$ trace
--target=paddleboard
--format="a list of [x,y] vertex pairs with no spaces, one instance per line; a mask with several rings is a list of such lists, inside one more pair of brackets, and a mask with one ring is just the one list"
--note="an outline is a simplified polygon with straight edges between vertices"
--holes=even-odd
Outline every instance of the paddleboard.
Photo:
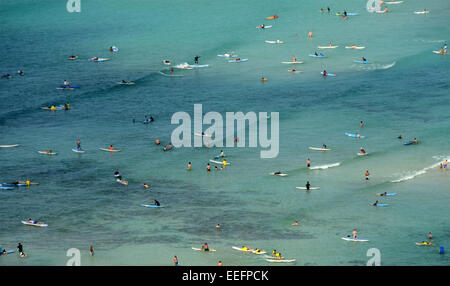
[[289,263],[294,262],[297,260],[293,259],[266,259],[267,262],[276,263]]
[[377,196],[394,196],[398,194],[396,193],[388,193],[386,194],[382,193],[378,193]]
[[439,51],[432,51],[433,53],[441,55],[449,55],[450,54],[447,50],[447,52],[442,52],[442,53]]
[[141,206],[149,208],[163,208],[164,206],[149,205],[147,204],[140,204]]
[[342,237],[344,238],[340,238],[346,241],[361,242],[367,242],[370,240],[364,239],[355,239],[346,237]]
[[40,224],[34,223],[30,223],[26,221],[21,221],[23,224],[33,226],[43,227],[47,227],[49,225],[44,223]]
[[26,184],[20,184],[22,183],[17,184],[5,183],[1,183],[0,185],[1,185],[5,187],[5,186],[12,187],[26,186]]
[[[319,187],[310,187],[309,191],[310,190],[318,190],[321,188]],[[305,187],[296,187],[296,189],[307,190],[307,188]]]
[[359,60],[355,60],[352,62],[363,64],[368,64],[371,63],[367,60],[365,61]]
[[[345,16],[355,16],[359,14],[357,13],[347,12],[347,15]],[[336,16],[344,16],[345,17],[344,13],[342,13],[342,14],[338,12],[337,14],[336,12]]]
[[51,109],[50,107],[41,107],[41,109],[46,110],[55,111],[60,110],[64,110],[64,107],[57,106],[59,107],[55,107],[55,109]]
[[80,150],[73,148],[75,149],[72,149],[73,152],[80,153],[85,153],[85,151],[81,149]]
[[39,154],[54,155],[58,154],[55,152],[42,151],[38,151]]
[[326,75],[323,74],[325,73],[321,72],[322,75],[327,76],[330,76],[333,77],[337,75],[330,73],[327,72]]
[[171,62],[168,60],[163,60],[162,63],[166,65],[171,65]]
[[275,175],[280,176],[284,177],[282,176],[287,176],[287,174],[282,173],[280,174],[270,173],[270,175]]
[[95,60],[94,58],[90,58],[92,59],[88,59],[95,62],[102,62],[110,60],[109,58],[99,58]]
[[392,1],[390,2],[385,2],[383,3],[387,5],[400,4],[404,2],[405,1]]
[[325,151],[329,151],[332,149],[320,147],[309,147],[310,150]]
[[[346,132],[344,134],[350,137],[357,138],[358,134],[354,134]],[[365,136],[361,135],[360,136],[361,139],[365,138]]]
[[290,62],[280,62],[283,64],[301,64],[304,62],[302,61],[294,61],[296,62],[292,61]]
[[385,207],[390,205],[388,204],[380,203],[376,205],[372,205],[372,204],[369,206],[381,207]]
[[217,250],[209,248],[209,250],[207,251],[202,250],[204,249],[192,247],[193,250],[198,251],[210,252],[214,252]]
[[334,49],[338,47],[339,46],[318,46],[319,49]]
[[235,63],[248,61],[249,60],[245,58],[243,59],[237,60],[239,59],[230,60],[227,62],[231,63]]
[[365,49],[365,47],[361,46],[345,46],[346,49]]
[[111,150],[106,148],[99,148],[99,150],[110,152],[120,152],[120,150],[115,149]]
[[322,55],[309,54],[310,57],[317,58],[323,58],[326,56]]
[[233,249],[243,252],[252,252],[253,250],[254,249],[250,249],[244,250],[240,247],[232,246]]
[[10,187],[0,186],[0,189],[5,190],[10,190],[14,189],[14,187]]
[[19,145],[20,144],[16,144],[14,145],[0,145],[0,148],[9,148],[18,147]]
[[231,58],[237,57],[239,56],[234,54],[232,55],[225,53],[226,54],[221,54],[217,55],[218,57]]
[[[223,162],[212,160],[208,160],[211,162],[217,164],[223,165]],[[228,162],[226,162],[226,165],[230,165],[230,163]]]

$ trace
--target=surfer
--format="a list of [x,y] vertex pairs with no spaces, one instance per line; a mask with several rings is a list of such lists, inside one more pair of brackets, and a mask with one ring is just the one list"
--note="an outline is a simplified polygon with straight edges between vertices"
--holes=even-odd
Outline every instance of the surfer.
[[402,139],[402,135],[400,135],[396,138],[401,139]]
[[21,243],[19,242],[17,247],[20,255],[22,257],[26,256],[25,255],[23,252],[23,247]]
[[329,7],[327,7],[327,12],[330,13],[330,11],[331,11]]
[[358,235],[357,236],[357,231],[355,228],[352,233],[353,239],[357,239]]
[[271,173],[274,175],[279,175],[283,173],[280,171],[275,172]]
[[209,163],[208,162],[206,167],[208,172],[212,171],[211,170],[211,167]]
[[70,104],[69,103],[65,103],[64,105],[64,109],[67,110],[71,109],[70,108]]
[[366,154],[366,152],[362,146],[360,149],[360,153],[362,154]]
[[224,158],[222,162],[223,166],[226,166],[227,164],[227,162]]
[[158,202],[155,198],[154,203],[155,206],[160,206],[159,200]]
[[377,199],[376,202],[372,204],[372,206],[376,206],[380,203],[379,202]]
[[187,170],[190,171],[192,166],[191,167],[191,162],[188,162],[187,166]]
[[217,224],[216,227],[216,229],[220,229],[221,228],[220,224]]
[[143,182],[143,187],[146,189],[150,188],[150,186],[148,184],[144,183]]
[[114,149],[113,145],[110,145],[109,150],[114,150]]
[[363,121],[360,121],[360,127],[364,127],[364,125]]
[[25,73],[21,70],[18,70],[18,74],[21,76],[25,75],[23,74]]
[[209,247],[207,243],[206,242],[202,245],[201,249],[204,251],[209,251]]
[[81,142],[79,138],[77,138],[76,141],[77,146],[77,150],[81,150]]
[[369,180],[369,176],[370,176],[368,169],[365,173],[365,178],[367,182]]
[[382,193],[376,195],[378,196],[386,196],[387,194],[387,192]]
[[308,157],[306,164],[307,162],[307,166],[309,169],[310,165],[310,160]]
[[310,186],[311,186],[308,180],[306,184],[307,185],[305,185],[307,190],[310,190]]
[[[323,75],[324,77],[327,76],[327,73],[325,69],[323,72]],[[317,54],[317,53],[316,52],[316,54]]]
[[322,145],[322,149],[327,149],[327,145],[323,143]]
[[313,32],[311,31],[309,31],[308,35],[308,39],[309,37],[311,39],[313,36]]
[[362,57],[362,61],[365,62],[368,60],[364,58],[366,57]]
[[166,146],[162,149],[165,151],[170,150],[174,147],[173,146],[170,142],[169,145]]
[[297,60],[295,56],[291,56],[293,62],[297,62]]
[[78,56],[72,55],[68,58],[71,59],[76,59],[77,57]]
[[119,180],[122,180],[122,176],[120,174],[118,170],[117,169],[114,173],[114,177]]
[[155,140],[155,144],[158,145],[160,145],[161,142],[160,141],[157,137]]
[[431,241],[433,237],[432,236],[431,232],[428,233],[428,237]]
[[198,59],[201,57],[199,56],[195,56],[194,59],[194,64],[198,64]]

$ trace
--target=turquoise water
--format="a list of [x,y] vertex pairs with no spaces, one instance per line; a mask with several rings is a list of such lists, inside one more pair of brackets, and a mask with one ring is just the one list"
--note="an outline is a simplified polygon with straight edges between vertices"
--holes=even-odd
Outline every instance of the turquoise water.
[[[11,73],[13,78],[0,80],[0,144],[21,144],[18,148],[0,148],[1,181],[23,180],[28,177],[41,185],[0,192],[0,244],[10,250],[21,241],[28,256],[25,260],[13,255],[0,258],[0,265],[64,265],[68,259],[65,255],[68,248],[80,248],[82,265],[171,265],[173,255],[177,255],[182,265],[216,265],[219,259],[226,265],[268,265],[264,258],[235,251],[230,247],[244,245],[279,251],[287,258],[297,259],[294,265],[366,265],[366,251],[373,247],[380,249],[382,265],[449,265],[448,255],[438,255],[438,248],[415,246],[431,230],[435,244],[450,248],[450,226],[448,222],[449,174],[435,165],[450,156],[449,131],[449,85],[450,57],[430,53],[450,41],[450,5],[442,1],[409,0],[399,5],[390,5],[388,14],[370,14],[360,1],[282,1],[230,1],[222,3],[201,0],[189,1],[90,1],[82,1],[82,13],[67,13],[64,1],[1,1],[0,6],[0,47],[3,53],[0,74]],[[170,124],[171,115],[178,111],[192,112],[195,103],[203,103],[203,112],[263,111],[280,113],[280,153],[276,159],[260,159],[260,148],[225,148],[231,165],[221,172],[205,173],[206,162],[220,151],[216,148],[179,148],[167,153],[153,143],[157,137],[166,145],[175,126]],[[191,62],[198,53],[201,64],[209,64],[210,68],[174,72],[184,77],[164,77],[157,72],[168,67],[160,62],[166,58],[175,63]],[[331,41],[340,48],[322,51],[328,58],[315,60],[307,55]],[[231,64],[215,55],[231,51],[248,60],[244,63]],[[289,61],[292,55],[303,61],[297,68],[303,74],[291,74],[281,61]],[[357,244],[340,240],[354,229],[370,242]],[[68,102],[73,110],[53,112],[41,110],[41,106]],[[35,228],[22,225],[20,221],[32,217],[50,224],[48,228]],[[82,88],[72,91],[55,89],[65,78]],[[307,158],[316,166],[340,163],[337,167],[321,170],[309,170],[304,166]],[[138,206],[157,198],[167,209],[149,209]],[[200,253],[190,250],[206,241],[217,253]],[[115,183],[112,174],[116,168],[129,183],[128,187]],[[305,184],[307,180],[321,189],[308,193],[294,188]],[[345,9],[361,14],[345,20],[333,15]],[[324,142],[334,150],[322,153],[308,150],[308,146],[319,146]],[[80,155],[70,152],[79,137],[87,153]],[[121,152],[110,155],[97,149],[114,144]],[[139,123],[149,112],[157,119],[150,126]],[[368,138],[360,140],[344,136],[344,132],[360,132]],[[400,144],[415,137],[422,141],[417,147]],[[45,149],[53,149],[59,155],[47,157],[36,152]],[[396,197],[381,198],[374,196],[383,191],[399,193]],[[112,58],[102,64],[86,60],[95,56]],[[119,86],[115,83],[123,79],[136,81],[135,86]],[[369,207],[376,199],[391,205],[385,208]],[[355,156],[362,145],[371,155],[363,157]],[[276,170],[287,172],[287,178],[267,175]],[[323,79],[319,74],[325,69],[337,77]],[[353,44],[367,47],[360,51],[342,48]],[[285,45],[268,45],[264,40],[283,40]],[[370,65],[354,64],[363,56],[370,60]],[[427,16],[412,14],[424,8],[431,11]],[[263,23],[274,28],[262,31],[254,28]],[[319,11],[328,5],[333,9],[331,15]],[[371,170],[370,183],[364,181],[365,170]],[[121,50],[113,54],[107,49],[114,44]],[[65,60],[71,53],[80,56],[76,61]],[[96,256],[89,257],[89,245],[94,245]],[[274,21],[263,20],[275,13],[280,17]],[[140,187],[144,181],[152,185],[149,191]],[[185,170],[189,160],[194,165],[191,173]],[[18,69],[24,70],[25,77],[15,76]],[[259,82],[262,74],[270,80],[265,83]],[[306,38],[309,30],[314,32],[313,40]],[[289,224],[297,220],[301,223],[297,228]],[[217,222],[223,226],[221,230],[214,229]],[[362,119],[366,127],[358,127]],[[404,140],[395,139],[401,133]]]

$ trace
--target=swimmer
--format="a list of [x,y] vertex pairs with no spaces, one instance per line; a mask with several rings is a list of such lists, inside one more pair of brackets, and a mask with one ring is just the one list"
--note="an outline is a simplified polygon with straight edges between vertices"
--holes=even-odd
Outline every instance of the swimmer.
[[365,173],[365,178],[367,182],[369,180],[369,176],[370,176],[368,169]]
[[147,184],[145,183],[144,182],[142,186],[146,189],[149,189],[151,187]]
[[309,31],[308,35],[308,39],[309,37],[311,39],[313,36],[313,32],[311,31]]
[[207,163],[206,169],[207,167],[207,172],[210,172],[211,171],[211,167],[209,163]]
[[155,140],[155,144],[158,145],[160,145],[161,142],[160,141],[157,137]]
[[363,121],[360,121],[360,127],[364,127],[364,125]]
[[192,166],[191,163],[192,162],[188,162],[187,166],[187,170],[190,171]]
[[383,192],[385,193],[380,193],[376,195],[378,196],[386,196],[387,194],[387,192]]
[[299,226],[299,222],[297,221],[296,221],[290,225],[294,226]]
[[401,139],[403,138],[402,135],[400,135],[396,138]]
[[308,158],[306,162],[307,164],[308,169],[310,166],[310,159]]
[[223,266],[223,265],[222,261],[219,261],[217,265],[218,266]]
[[220,224],[217,224],[216,227],[216,229],[220,229],[221,228]]
[[428,238],[431,240],[433,238],[431,232],[428,233]]

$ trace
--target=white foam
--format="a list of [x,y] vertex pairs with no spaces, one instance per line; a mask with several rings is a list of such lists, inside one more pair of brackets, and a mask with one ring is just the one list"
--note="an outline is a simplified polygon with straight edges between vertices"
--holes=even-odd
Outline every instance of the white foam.
[[436,163],[421,170],[417,171],[408,172],[408,174],[407,174],[402,177],[398,179],[390,181],[393,183],[396,183],[405,181],[410,180],[420,175],[426,174],[428,170],[433,169],[439,167],[442,162],[442,161]]

